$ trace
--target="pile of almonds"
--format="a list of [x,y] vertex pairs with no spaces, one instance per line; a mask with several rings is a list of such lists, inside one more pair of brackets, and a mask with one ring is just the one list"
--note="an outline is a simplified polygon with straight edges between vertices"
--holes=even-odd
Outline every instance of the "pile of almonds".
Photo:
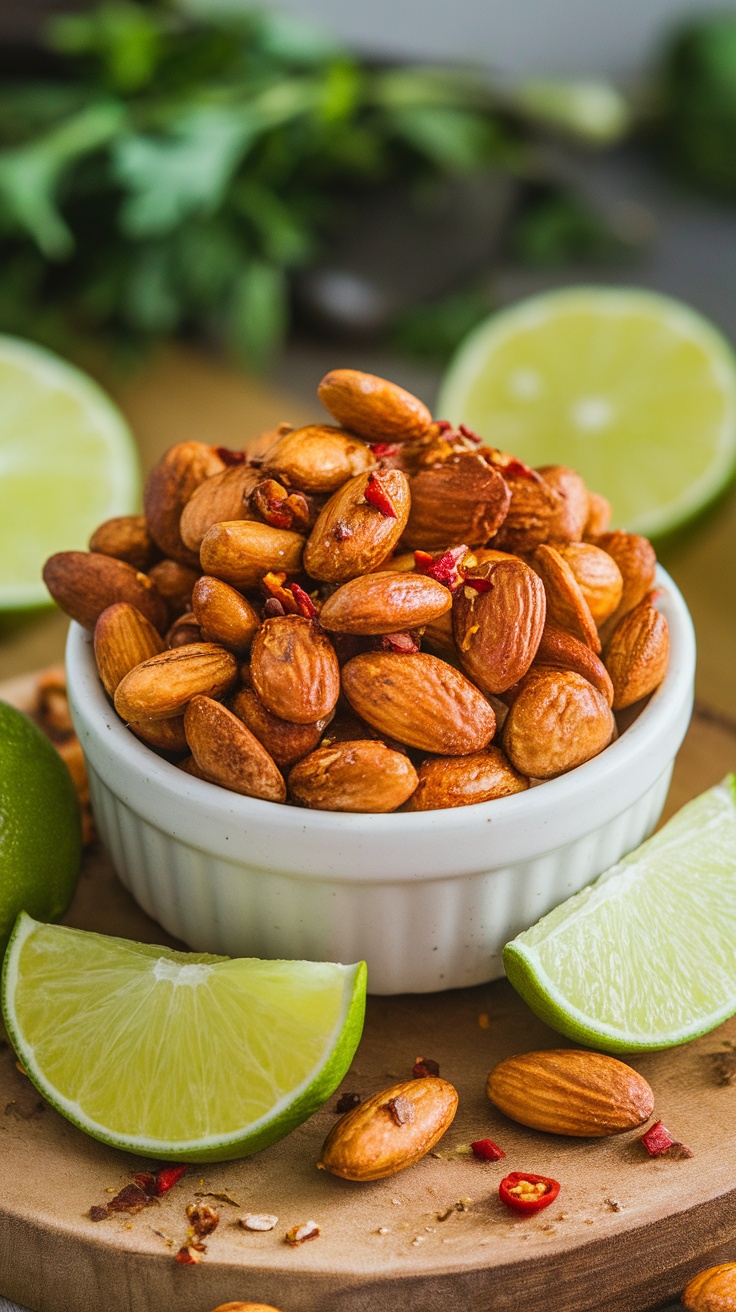
[[389,381],[343,368],[327,374],[318,396],[339,425],[278,426],[259,456],[191,441],[172,446],[150,473],[144,493],[145,515],[110,519],[93,534],[89,552],[62,552],[48,559],[43,576],[53,597],[67,614],[94,632],[95,653],[103,686],[134,734],[189,773],[249,796],[328,810],[363,812],[420,811],[487,801],[569,771],[602,751],[617,736],[615,713],[647,697],[665,676],[670,648],[666,619],[654,606],[655,553],[647,539],[608,529],[611,507],[570,468],[550,465],[536,470],[488,445],[468,429],[434,421],[421,401]]

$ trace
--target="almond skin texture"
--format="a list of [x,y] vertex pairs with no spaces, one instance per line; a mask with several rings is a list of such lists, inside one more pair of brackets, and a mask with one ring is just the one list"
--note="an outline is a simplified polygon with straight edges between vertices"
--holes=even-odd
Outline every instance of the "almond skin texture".
[[179,523],[183,508],[201,482],[224,469],[224,463],[215,448],[199,442],[191,441],[177,444],[166,451],[150,472],[145,485],[143,497],[145,517],[149,533],[165,556],[193,566],[198,564],[196,553],[186,546],[180,535]]
[[605,650],[605,663],[612,681],[614,692],[613,709],[618,710],[626,708],[652,692],[662,681],[668,668],[670,644],[667,618],[647,601],[643,601],[621,620],[614,631]]
[[263,523],[238,520],[215,524],[207,532],[202,542],[200,554],[202,568],[205,573],[221,579],[237,589],[247,589],[257,586],[268,571],[296,572],[300,570],[305,539],[301,535],[288,530],[277,529]]
[[208,478],[196,488],[182,510],[179,525],[180,534],[185,546],[198,555],[206,532],[215,524],[235,520],[250,520],[256,517],[249,507],[248,498],[261,478],[261,471],[245,464],[231,466]]
[[519,559],[509,558],[505,560],[491,560],[473,570],[472,576],[491,582],[491,589],[481,593],[466,582],[456,590],[453,605],[453,627],[455,643],[463,669],[477,686],[487,693],[500,694],[520,680],[529,668],[536,654],[545,622],[546,602],[544,585],[532,569]]
[[325,629],[350,634],[379,635],[419,628],[448,612],[452,606],[452,594],[444,585],[431,578],[414,573],[386,571],[362,575],[342,585],[325,602],[320,612],[320,622]]
[[374,728],[406,745],[442,755],[462,755],[481,750],[491,739],[495,731],[495,715],[490,705],[476,687],[458,671],[440,659],[424,652],[408,655],[381,651],[364,653],[353,658],[342,668],[343,692],[356,713]]
[[610,1056],[587,1051],[562,1049],[533,1052],[511,1057],[497,1065],[488,1077],[487,1088],[488,1097],[497,1108],[513,1120],[535,1129],[572,1137],[605,1137],[635,1128],[648,1120],[654,1108],[653,1092],[645,1079],[629,1066]]
[[342,1117],[331,1130],[322,1148],[319,1167],[345,1179],[362,1182],[389,1177],[412,1165],[428,1153],[450,1126],[457,1110],[458,1096],[454,1087],[443,1079],[431,1076],[401,1083],[374,1095]]
[[200,570],[167,558],[153,566],[149,572],[149,576],[166,602],[172,619],[192,609],[191,601],[193,588],[200,575]]
[[539,663],[573,671],[585,678],[603,695],[609,706],[613,705],[614,692],[610,676],[602,660],[593,652],[589,646],[548,620],[545,625],[536,658]]
[[218,645],[209,643],[194,643],[165,651],[135,667],[120,683],[115,694],[115,706],[118,713],[124,720],[165,719],[181,714],[193,695],[204,694],[214,698],[225,694],[237,680],[238,665],[235,657]]
[[334,492],[351,478],[373,467],[376,461],[369,447],[350,433],[330,425],[309,425],[282,435],[263,458],[263,472],[286,480],[288,485],[304,492],[317,494]]
[[240,794],[276,802],[285,802],[286,790],[284,780],[274,762],[259,741],[237,717],[219,702],[207,696],[195,696],[188,705],[183,719],[187,740],[197,766],[207,779]]
[[148,531],[144,515],[131,515],[112,518],[102,523],[95,531],[89,541],[89,550],[111,556],[124,561],[143,573],[153,565],[159,553]]
[[275,716],[299,724],[311,724],[331,714],[338,699],[340,688],[340,672],[336,654],[327,636],[312,620],[296,615],[286,615],[266,619],[258,630],[251,649],[250,675],[254,689],[267,709]]
[[514,701],[504,726],[503,746],[513,767],[525,776],[541,779],[551,778],[584,763],[608,746],[613,737],[615,725],[611,709],[603,695],[578,673],[541,667],[531,672]]
[[584,530],[584,537],[594,539],[608,530],[612,515],[612,508],[609,501],[599,494],[590,491],[588,514]]
[[484,802],[526,790],[529,786],[529,781],[512,768],[501,749],[491,746],[482,751],[459,757],[435,757],[423,762],[418,771],[418,786],[404,807],[404,811],[423,811],[450,808]]
[[165,644],[168,649],[202,641],[202,634],[193,611],[188,611],[177,618],[165,636]]
[[690,1280],[682,1293],[682,1305],[691,1312],[736,1312],[736,1262],[726,1262],[703,1270]]
[[379,740],[345,741],[317,749],[293,767],[288,778],[289,790],[298,801],[310,808],[331,811],[381,813],[394,811],[405,802],[417,786],[417,773],[406,755],[392,750]]
[[248,649],[259,626],[259,617],[251,604],[235,589],[215,577],[204,575],[195,584],[192,596],[192,607],[204,641],[218,642],[239,655]]
[[433,468],[425,469],[410,479],[411,507],[403,541],[411,547],[433,552],[464,542],[472,548],[483,546],[496,532],[504,521],[511,499],[509,487],[499,472],[473,452],[453,457]]
[[417,398],[403,388],[380,377],[350,369],[337,369],[329,372],[318,385],[318,394],[321,402],[342,426],[369,442],[418,442],[432,427],[432,417],[426,406]]
[[563,508],[561,499],[554,489],[539,475],[535,477],[505,475],[511,494],[511,500],[505,519],[494,539],[493,546],[511,552],[530,553],[541,543],[549,539],[556,518]]
[[330,717],[326,716],[311,724],[298,724],[281,719],[267,710],[253,688],[245,687],[236,694],[232,704],[233,713],[253,732],[280,769],[291,766],[316,748],[325,729],[330,721]]
[[177,755],[189,751],[184,728],[184,718],[182,714],[168,719],[156,720],[143,719],[135,721],[128,720],[128,727],[141,741],[158,750]]
[[547,465],[536,469],[544,481],[559,496],[561,504],[551,521],[549,528],[549,539],[555,542],[578,542],[582,539],[589,513],[589,495],[583,479],[577,472],[567,467],[558,465]]
[[100,677],[108,696],[113,697],[120,682],[134,667],[164,650],[164,642],[156,629],[136,608],[126,603],[117,603],[102,612],[94,629],[94,651]]
[[361,474],[350,480],[331,496],[319,515],[304,550],[304,567],[313,578],[334,583],[342,583],[373,570],[392,553],[404,530],[409,515],[410,497],[408,480],[400,470],[382,470],[378,477],[396,512],[396,518],[390,517],[364,499],[371,474]]
[[622,594],[618,607],[605,623],[602,636],[605,643],[622,617],[642,601],[654,584],[656,567],[656,554],[650,542],[640,535],[617,531],[603,534],[595,543],[613,558],[621,573],[623,585]]
[[623,580],[619,569],[612,557],[600,548],[590,543],[573,542],[568,544],[559,544],[557,549],[572,571],[588,605],[595,624],[599,627],[615,612],[620,603],[623,589]]
[[543,581],[547,599],[547,614],[553,622],[587,644],[598,654],[602,648],[597,628],[588,604],[570,566],[557,549],[547,544],[541,544],[535,551],[532,559],[534,567]]
[[100,554],[70,551],[53,554],[46,562],[43,569],[43,577],[47,588],[56,603],[66,614],[86,628],[92,630],[102,612],[117,602],[127,602],[138,610],[162,633],[169,622],[167,607],[151,579],[123,561]]

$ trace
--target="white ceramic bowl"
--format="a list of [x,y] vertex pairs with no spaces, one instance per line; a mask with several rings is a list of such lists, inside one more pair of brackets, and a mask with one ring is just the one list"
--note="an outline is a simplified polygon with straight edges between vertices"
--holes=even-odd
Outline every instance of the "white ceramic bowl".
[[467,807],[419,813],[368,815],[311,811],[244,797],[184,774],[139,742],[116,716],[98,680],[90,634],[72,623],[66,650],[71,714],[86,757],[95,822],[120,878],[146,912],[195,949],[228,955],[368,962],[369,990],[376,993],[426,992],[477,984],[502,975],[501,950],[506,942],[636,846],[654,828],[664,805],[676,753],[686,732],[692,708],[695,655],[693,628],[683,597],[662,569],[658,578],[665,591],[659,605],[670,621],[671,659],[666,678],[631,726],[599,756],[562,776],[523,793]]

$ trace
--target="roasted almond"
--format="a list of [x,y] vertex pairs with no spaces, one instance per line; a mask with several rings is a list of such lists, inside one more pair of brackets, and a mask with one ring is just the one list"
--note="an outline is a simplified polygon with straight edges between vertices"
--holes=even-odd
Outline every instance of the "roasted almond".
[[611,678],[614,691],[613,708],[620,711],[648,695],[662,682],[668,667],[670,645],[668,624],[665,616],[645,599],[621,619],[611,636],[604,653],[605,664]]
[[589,514],[589,494],[583,479],[576,471],[562,465],[548,465],[539,467],[537,471],[546,483],[559,496],[560,504],[550,523],[548,537],[552,542],[578,542],[582,539]]
[[454,664],[458,662],[458,654],[454,639],[452,616],[453,611],[449,610],[437,619],[428,623],[425,627],[422,636],[422,644],[429,647],[442,658]]
[[279,770],[263,746],[241,720],[219,702],[207,696],[197,695],[191,699],[185,711],[184,722],[187,741],[199,770],[211,781],[243,795],[282,803],[286,797],[286,787]]
[[157,589],[166,601],[171,617],[175,618],[192,609],[192,592],[195,584],[200,575],[200,570],[171,559],[165,559],[153,566],[148,572]]
[[523,554],[531,552],[541,543],[550,539],[552,526],[563,508],[561,497],[538,473],[516,475],[505,473],[505,477],[511,492],[510,504],[503,522],[493,541],[494,548]]
[[44,582],[53,599],[66,614],[86,628],[93,629],[101,613],[116,602],[127,602],[139,611],[161,632],[165,629],[167,622],[167,607],[151,579],[123,561],[102,554],[70,551],[53,554],[43,566]]
[[233,713],[240,719],[260,741],[280,769],[292,765],[317,747],[324,731],[330,720],[330,716],[325,716],[312,724],[299,724],[281,719],[268,711],[252,687],[244,687],[235,696],[232,702]]
[[259,626],[259,617],[254,608],[242,594],[228,584],[212,576],[204,575],[198,579],[192,593],[192,606],[203,640],[219,643],[240,655],[248,649]]
[[[379,474],[365,473],[351,479],[332,495],[322,510],[307,541],[304,553],[304,567],[313,578],[334,583],[342,583],[374,569],[392,553],[405,528],[409,512],[410,498],[408,480],[400,470],[383,470]],[[379,479],[381,488],[393,510],[393,515],[387,514],[365,498],[370,479]]]
[[599,536],[595,543],[614,559],[622,576],[622,594],[618,607],[605,623],[602,636],[605,643],[622,617],[627,614],[644,599],[654,584],[656,568],[656,554],[650,542],[644,536],[616,531]]
[[124,720],[164,719],[181,714],[193,695],[204,694],[216,698],[228,691],[237,679],[238,667],[235,657],[220,646],[210,643],[196,643],[165,651],[135,667],[119,684],[115,696],[115,706],[118,713]]
[[654,1108],[653,1093],[647,1081],[635,1070],[615,1058],[594,1052],[562,1049],[531,1052],[506,1059],[497,1065],[488,1077],[487,1089],[488,1097],[500,1111],[521,1124],[546,1132],[575,1137],[605,1137],[635,1128],[648,1120]]
[[159,633],[145,616],[133,606],[127,603],[115,603],[102,612],[95,626],[94,635],[94,651],[100,677],[107,694],[112,698],[122,678],[136,666],[164,650],[164,643]]
[[702,1270],[688,1282],[682,1294],[682,1305],[690,1312],[733,1312],[736,1308],[736,1262],[725,1262]]
[[143,573],[154,563],[159,554],[155,544],[151,538],[143,515],[129,515],[111,518],[105,521],[96,529],[89,541],[89,551],[98,552],[124,561]]
[[265,470],[287,480],[289,485],[308,493],[332,493],[353,477],[373,467],[375,459],[369,447],[352,434],[334,426],[317,424],[295,429],[279,437],[275,445],[263,455],[262,464]]
[[603,534],[609,529],[612,513],[611,503],[603,496],[593,492],[589,492],[589,502],[588,515],[584,529],[584,537],[594,539]]
[[165,556],[194,566],[198,564],[197,555],[184,544],[179,531],[179,521],[185,505],[197,487],[206,479],[222,471],[225,465],[216,448],[194,441],[178,443],[167,450],[148,475],[143,496],[145,517],[149,533]]
[[416,573],[385,571],[362,575],[343,584],[325,602],[320,612],[320,623],[327,630],[353,634],[378,635],[419,628],[449,611],[452,606],[452,595],[447,587],[431,578]]
[[623,580],[619,569],[613,557],[599,547],[589,543],[573,542],[566,544],[557,544],[557,550],[570,567],[590,610],[594,622],[599,627],[616,611],[622,596]]
[[202,634],[193,611],[188,611],[178,617],[167,632],[165,636],[165,644],[168,649],[203,641]]
[[613,705],[613,687],[610,676],[603,662],[588,645],[548,620],[545,625],[535,659],[541,664],[574,671],[584,677],[603,695],[609,706]]
[[530,782],[512,767],[499,747],[489,746],[485,750],[458,757],[433,757],[423,762],[418,771],[418,786],[403,808],[404,811],[424,811],[456,807],[485,802],[526,790]]
[[300,570],[305,539],[300,534],[272,527],[264,523],[238,520],[214,524],[207,532],[202,542],[200,554],[202,568],[205,573],[221,579],[237,589],[247,589],[258,585],[266,573],[273,571],[296,572]]
[[184,728],[184,718],[182,714],[168,719],[150,720],[151,719],[128,720],[128,727],[137,737],[148,745],[158,750],[177,755],[189,751]]
[[318,1166],[347,1180],[368,1181],[388,1177],[412,1165],[426,1155],[448,1129],[454,1118],[458,1103],[458,1094],[453,1086],[439,1077],[429,1076],[404,1082],[372,1096],[343,1116],[333,1127],[324,1143]]
[[243,463],[230,466],[211,476],[197,486],[182,510],[179,525],[180,535],[187,548],[198,555],[204,535],[215,524],[237,520],[248,520],[257,518],[249,506],[249,497],[262,476],[260,470]]
[[387,443],[398,442],[417,442],[429,432],[433,422],[430,412],[420,400],[401,387],[380,377],[350,369],[340,369],[329,372],[318,385],[318,395],[324,406],[342,426],[369,442]]
[[536,548],[532,558],[533,566],[543,581],[547,600],[547,613],[552,622],[587,644],[597,653],[601,651],[601,641],[589,606],[571,567],[557,549],[548,544],[542,544]]
[[340,688],[340,671],[335,651],[327,636],[312,620],[296,615],[286,615],[265,619],[254,638],[251,651],[250,674],[252,684],[266,708],[279,718],[301,724],[312,724],[330,714],[338,699]]
[[310,808],[323,810],[368,813],[382,813],[394,811],[406,801],[417,785],[417,774],[407,755],[392,750],[379,740],[341,741],[319,748],[295,764],[288,777],[289,790],[298,801]]
[[[455,643],[462,666],[473,682],[485,692],[497,694],[504,692],[523,677],[533,661],[542,635],[546,612],[545,587],[532,569],[517,557],[504,559],[494,559],[476,567],[455,593],[453,605],[453,626]],[[477,578],[488,590],[478,591],[472,580]]]
[[503,728],[503,746],[513,767],[525,776],[541,779],[551,778],[584,763],[602,751],[612,741],[615,725],[611,709],[604,696],[583,676],[568,670],[542,667],[531,671],[514,700]]
[[483,546],[503,524],[511,499],[509,487],[499,472],[474,453],[465,453],[450,458],[433,468],[423,469],[410,480],[411,508],[403,539],[409,546],[428,551],[439,551],[464,541],[472,548]]
[[457,670],[440,659],[424,652],[407,655],[381,651],[364,653],[347,662],[342,671],[343,691],[356,713],[374,728],[407,745],[442,755],[463,755],[484,748],[495,733],[495,714],[482,693]]

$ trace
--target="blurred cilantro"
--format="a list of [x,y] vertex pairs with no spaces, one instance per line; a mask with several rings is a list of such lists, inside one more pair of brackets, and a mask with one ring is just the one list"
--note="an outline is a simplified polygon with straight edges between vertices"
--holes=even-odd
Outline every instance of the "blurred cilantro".
[[688,181],[713,194],[725,197],[736,197],[736,14],[723,14],[691,21],[676,34],[665,51],[660,80],[661,141],[670,166]]

